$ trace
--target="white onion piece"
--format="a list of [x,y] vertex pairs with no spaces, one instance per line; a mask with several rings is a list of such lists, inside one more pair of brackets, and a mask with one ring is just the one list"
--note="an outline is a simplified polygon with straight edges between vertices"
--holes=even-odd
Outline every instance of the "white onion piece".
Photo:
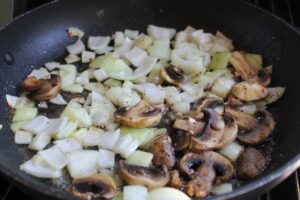
[[178,89],[177,88],[173,86],[171,86],[163,88],[166,93],[166,99],[167,103],[171,105],[175,103],[181,102],[182,100],[181,96]]
[[153,158],[153,154],[148,152],[138,150],[134,152],[126,158],[125,162],[130,165],[140,166],[145,167],[149,167]]
[[78,39],[74,44],[67,46],[67,50],[70,54],[74,55],[78,55],[79,54],[83,51],[85,50],[85,46],[81,39]]
[[70,86],[74,84],[77,72],[77,70],[75,66],[73,65],[60,65],[60,74],[62,81],[62,88]]
[[85,71],[79,74],[79,76],[77,76],[75,82],[79,84],[86,85],[84,84],[89,84],[89,72],[90,71],[86,70]]
[[15,132],[14,137],[14,142],[17,144],[29,144],[32,140],[32,133],[24,131],[19,130]]
[[249,104],[244,104],[244,105],[238,108],[241,112],[249,113],[250,114],[254,114],[257,110],[257,106],[253,103],[247,103]]
[[225,145],[222,149],[221,148],[218,152],[222,155],[226,157],[233,162],[235,162],[244,149],[244,147],[234,142],[232,143],[231,143],[227,145]]
[[29,145],[29,149],[39,151],[45,148],[50,142],[51,138],[49,134],[45,133],[40,133],[42,134],[37,135],[34,137]]
[[174,188],[168,187],[161,187],[163,188],[159,188],[151,190],[148,194],[147,200],[190,200],[192,199],[188,196],[182,191]]
[[76,150],[80,150],[82,149],[82,145],[76,140],[72,138],[67,138],[69,139],[63,139],[54,141],[54,144],[64,153],[68,153]]
[[47,109],[48,107],[47,103],[48,102],[42,101],[38,103],[37,107],[40,108]]
[[47,62],[49,63],[45,63],[45,67],[50,71],[51,71],[55,69],[59,68],[60,64],[61,63],[55,62]]
[[115,130],[117,131],[107,132],[103,134],[102,133],[102,137],[99,143],[99,148],[101,148],[111,150],[115,150],[116,144],[120,137],[120,129]]
[[70,121],[77,122],[79,126],[89,127],[92,123],[91,117],[90,116],[86,110],[79,104],[73,101],[70,101],[61,115],[63,118],[63,116],[67,117]]
[[15,108],[20,97],[18,97],[6,94],[6,99],[7,103],[11,108]]
[[123,32],[117,31],[116,33],[115,31],[114,38],[114,43],[115,47],[118,47],[122,45],[125,39],[125,36]]
[[2,130],[3,126],[4,125],[0,124],[0,130]]
[[188,33],[192,33],[192,32],[196,31],[196,29],[189,25],[184,29],[184,32]]
[[94,50],[95,53],[98,54],[107,54],[114,50],[114,48],[110,46],[105,46],[107,47],[102,47],[104,48]]
[[95,146],[99,145],[100,141],[102,140],[102,136],[104,131],[100,129],[92,129],[88,130],[85,134],[82,139],[84,140],[82,141],[84,146]]
[[148,192],[148,191],[147,187],[140,185],[128,185],[123,187],[123,200],[147,200]]
[[60,93],[58,93],[55,97],[49,100],[49,102],[54,103],[52,104],[63,105],[67,105],[67,103],[64,99]]
[[276,101],[284,94],[286,88],[284,87],[271,87],[266,89],[268,89],[268,95],[265,99],[265,100],[267,103],[268,104],[274,103]]
[[80,61],[80,57],[79,56],[70,54],[70,56],[69,54],[66,58],[65,56],[65,62],[68,64],[70,64]]
[[66,92],[73,93],[82,93],[84,89],[82,85],[80,84],[74,84],[63,88],[62,90]]
[[213,35],[209,33],[204,33],[204,31],[202,30],[199,30],[195,31],[190,34],[192,41],[198,45],[199,49],[201,49],[205,51],[208,51],[212,45],[212,41]]
[[46,79],[50,77],[50,73],[46,70],[48,69],[46,69],[42,67],[42,68],[35,70],[34,70],[27,76],[30,77],[35,77],[37,79]]
[[143,83],[145,84],[141,84],[135,85],[135,89],[141,93],[143,94],[143,98],[147,101],[152,104],[158,104],[163,103],[165,98],[166,98],[166,93],[161,87],[154,85],[156,84],[150,83]]
[[95,59],[96,55],[94,52],[87,51],[83,51],[81,55],[81,59],[82,63],[88,63]]
[[157,40],[162,39],[169,39],[173,38],[176,32],[176,30],[174,29],[162,27],[151,25],[149,25],[147,29],[147,31],[148,35]]
[[52,168],[57,170],[61,169],[65,167],[67,163],[67,159],[61,150],[55,145],[45,150],[41,151],[38,152],[38,153],[48,165]]
[[131,50],[131,49],[133,45],[133,41],[127,37],[126,36],[122,45],[118,47],[116,47],[114,53],[119,54],[117,55],[122,56],[124,55]]
[[132,30],[126,29],[124,33],[125,36],[131,39],[135,39],[134,40],[138,38],[139,32],[138,30]]
[[147,56],[147,53],[143,50],[137,47],[135,47],[128,52],[124,54],[124,56],[130,63],[136,67],[138,67],[143,61]]
[[117,86],[118,87],[113,87],[109,88],[106,92],[106,97],[115,105],[119,105],[119,101],[122,97],[122,95],[123,91],[121,87]]
[[55,138],[60,139],[69,137],[72,133],[74,133],[78,126],[77,120],[76,122],[72,122],[70,121],[65,124],[61,124],[58,128],[56,135],[55,136],[54,134]]
[[88,48],[92,50],[103,49],[108,45],[110,41],[110,37],[108,36],[90,36],[88,39],[87,46],[88,44]]
[[178,48],[179,45],[183,43],[186,43],[188,41],[189,37],[190,34],[184,31],[181,31],[176,34],[176,35],[174,47],[177,48]]
[[103,149],[99,149],[99,154],[98,167],[101,168],[111,168],[115,166],[115,154],[114,152]]
[[68,28],[68,33],[69,37],[71,37],[75,36],[79,38],[82,38],[84,34],[84,32],[78,28],[76,27],[72,27]]
[[139,142],[137,140],[133,139],[131,135],[127,135],[125,136],[120,136],[117,142],[116,143],[115,148],[115,152],[116,152],[122,155],[121,156],[126,158],[127,157],[137,149],[139,145]]
[[212,191],[211,191],[213,195],[221,195],[229,193],[233,191],[233,188],[231,183],[224,183],[217,185],[213,186]]
[[41,115],[31,120],[22,127],[25,131],[28,131],[35,134],[41,134],[41,133],[46,131],[50,122],[50,120],[46,117]]
[[172,105],[172,110],[178,113],[186,114],[189,113],[190,109],[190,102],[186,101],[181,101],[183,102],[178,102]]
[[68,172],[70,173],[71,177],[76,178],[86,177],[91,175],[97,172],[97,167],[99,155],[99,152],[94,150],[77,150],[79,151],[74,151],[68,154],[67,156],[68,160],[67,165]]
[[37,166],[33,164],[32,160],[28,160],[30,161],[27,161],[20,166],[20,170],[26,172],[26,173],[31,175],[35,177],[42,178],[58,178],[62,176],[62,174],[60,170],[56,170],[49,167],[50,168],[48,168],[41,166]]
[[94,71],[94,76],[98,82],[102,82],[104,80],[108,78],[108,76],[105,70],[103,69],[98,69]]
[[170,41],[169,39],[162,39],[160,40],[155,40],[153,44],[148,48],[148,53],[149,51],[150,56],[154,57],[168,61],[169,61],[171,56]]
[[100,83],[96,82],[90,82],[89,84],[85,85],[84,84],[84,89],[88,90],[89,91],[95,91],[99,93],[104,94],[106,91],[106,89],[104,85]]

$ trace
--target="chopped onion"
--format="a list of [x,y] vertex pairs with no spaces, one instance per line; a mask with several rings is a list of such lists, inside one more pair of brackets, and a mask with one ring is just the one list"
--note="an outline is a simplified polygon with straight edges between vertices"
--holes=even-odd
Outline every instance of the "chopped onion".
[[79,151],[74,151],[69,153],[67,156],[68,160],[67,165],[68,172],[70,173],[71,177],[76,178],[86,177],[91,175],[97,172],[97,167],[99,155],[99,152],[94,150],[77,150]]
[[39,134],[34,137],[29,145],[29,149],[39,151],[45,148],[50,142],[51,138],[49,134],[47,133],[42,133],[40,134]]
[[120,136],[115,146],[115,150],[116,152],[121,154],[121,156],[125,158],[129,156],[131,154],[138,148],[139,144],[139,142],[131,137],[131,135],[126,135],[128,136]]
[[78,84],[72,84],[74,85],[64,87],[63,90],[63,91],[73,93],[82,93],[84,89],[82,85]]
[[82,145],[76,140],[72,138],[66,138],[68,139],[63,139],[54,141],[54,144],[64,153],[68,153],[76,150],[80,150],[82,149]]
[[66,58],[65,56],[65,62],[68,64],[70,64],[80,61],[80,57],[79,56],[70,54],[70,56],[69,54]]
[[217,185],[213,186],[212,191],[211,191],[213,195],[221,195],[229,193],[233,191],[233,188],[231,183],[224,183]]
[[149,167],[151,163],[153,158],[153,154],[148,152],[138,150],[130,154],[130,156],[126,158],[125,162],[130,165],[140,166],[145,167]]
[[50,73],[46,70],[48,69],[46,69],[42,67],[43,68],[41,68],[37,70],[33,70],[28,76],[29,77],[35,77],[37,79],[46,79],[50,77]]
[[45,63],[45,67],[50,71],[51,71],[55,69],[59,68],[60,64],[61,63],[55,62],[47,62],[49,63]]
[[213,35],[209,33],[204,33],[204,31],[202,30],[198,30],[196,31],[195,31],[191,33],[191,37],[192,41],[198,45],[199,49],[201,49],[205,51],[208,51],[212,45],[212,41]]
[[119,56],[123,56],[124,55],[131,50],[131,49],[133,45],[133,41],[127,37],[126,36],[122,45],[118,47],[116,47],[114,52],[118,54]]
[[84,34],[84,32],[78,28],[76,27],[72,27],[68,28],[68,33],[69,37],[71,37],[75,36],[79,38],[82,38]]
[[106,97],[115,105],[119,105],[119,101],[122,97],[122,95],[123,91],[121,87],[117,86],[118,87],[113,87],[109,88],[106,92]]
[[94,76],[98,82],[102,82],[104,80],[108,78],[108,76],[105,70],[103,69],[98,69],[94,71]]
[[134,46],[145,50],[152,44],[153,40],[152,38],[147,35],[143,34],[142,32],[135,41],[134,44]]
[[101,129],[92,129],[92,128],[88,130],[83,137],[82,144],[85,146],[95,146],[99,145],[100,141],[102,140],[102,136],[104,131]]
[[253,103],[249,103],[247,104],[242,105],[244,106],[239,107],[239,109],[242,113],[243,112],[247,113],[252,114],[256,113],[257,109],[257,106]]
[[148,191],[147,187],[140,185],[128,185],[123,187],[123,200],[147,200],[148,192]]
[[29,144],[32,140],[32,133],[24,131],[21,131],[19,130],[15,132],[14,138],[14,142],[17,144]]
[[17,131],[22,129],[22,127],[29,121],[17,121],[19,122],[14,122],[10,124],[10,128],[12,131],[12,132],[16,133]]
[[26,107],[22,108],[18,108],[16,109],[12,120],[13,122],[22,121],[30,120],[36,117],[36,116],[38,112],[36,108]]
[[98,166],[100,168],[113,168],[115,165],[115,154],[114,152],[103,149],[99,149],[99,153]]
[[41,115],[31,120],[22,127],[25,131],[28,131],[34,134],[40,134],[46,131],[50,122],[50,120],[46,117]]
[[106,90],[106,89],[103,84],[96,82],[90,82],[89,84],[85,85],[84,84],[84,89],[88,90],[89,91],[96,91],[96,92],[104,94]]
[[60,170],[56,170],[49,167],[47,168],[43,166],[37,166],[33,164],[32,160],[28,160],[30,161],[27,161],[20,166],[20,170],[21,170],[35,177],[42,178],[58,178],[62,176],[62,172]]
[[67,46],[67,50],[70,54],[74,55],[78,55],[79,54],[83,51],[85,50],[85,46],[81,39],[78,39],[74,44]]
[[69,137],[72,133],[74,133],[78,126],[77,120],[76,122],[72,122],[70,121],[65,124],[66,123],[62,123],[58,128],[57,132],[54,136],[55,138],[60,139]]
[[163,103],[165,98],[166,98],[166,93],[161,87],[157,86],[152,83],[143,83],[145,84],[141,84],[135,85],[135,89],[141,93],[143,94],[143,98],[147,101],[152,104],[158,104]]
[[148,49],[149,54],[154,57],[168,61],[169,61],[171,56],[170,41],[169,39],[163,39],[159,40],[156,40]]
[[182,102],[178,102],[172,105],[172,110],[178,113],[186,114],[189,113],[191,107],[190,106],[190,102],[186,101],[180,101]]
[[114,48],[110,46],[106,46],[106,47],[100,49],[96,49],[94,52],[97,54],[108,54],[112,51],[113,51]]
[[47,109],[48,107],[47,102],[43,101],[39,102],[37,106],[38,108]]
[[15,108],[20,97],[18,97],[6,94],[6,98],[7,104],[10,106],[8,107]]
[[60,93],[59,92],[56,96],[48,101],[54,104],[61,105],[67,105],[67,103],[64,99]]
[[93,50],[102,49],[106,48],[110,41],[110,37],[108,36],[96,36],[94,37],[92,36],[88,38],[88,40],[87,44],[89,49]]
[[62,81],[62,88],[69,87],[67,86],[72,86],[74,83],[76,78],[77,70],[75,66],[73,65],[60,65],[60,74]]
[[226,145],[221,149],[219,151],[220,154],[226,157],[233,162],[235,162],[244,149],[244,147],[234,142],[232,143],[231,143],[227,145]]
[[188,41],[190,34],[184,31],[181,31],[176,34],[175,45],[174,43],[175,48],[179,48],[178,47],[180,44],[188,42]]
[[41,151],[38,152],[38,156],[39,154],[47,164],[52,168],[57,170],[61,169],[65,167],[67,163],[67,159],[61,150],[55,145],[45,150]]
[[116,33],[115,31],[114,39],[114,43],[115,47],[118,47],[122,45],[125,39],[125,34],[124,36],[123,32],[117,31]]
[[75,82],[76,80],[76,83],[84,85],[89,84],[89,72],[90,71],[86,70],[84,71],[80,74],[79,75],[78,77],[77,75]]
[[147,56],[147,53],[143,50],[137,47],[135,47],[128,52],[124,54],[124,56],[130,63],[136,67],[140,66],[140,65]]
[[124,33],[125,36],[129,38],[134,40],[138,38],[139,31],[137,30],[132,30],[126,29]]
[[160,188],[154,189],[149,192],[148,195],[147,200],[190,200],[192,199],[188,196],[182,191],[181,190],[169,187],[162,187]]
[[95,59],[96,55],[94,52],[87,51],[83,51],[81,55],[81,59],[82,63],[88,63]]
[[111,150],[115,150],[116,144],[120,137],[120,129],[115,130],[117,131],[107,132],[101,135],[102,137],[99,143],[99,148],[101,148]]
[[87,127],[91,125],[92,121],[91,122],[91,118],[85,109],[79,104],[75,102],[71,101],[72,102],[69,102],[65,109],[62,113],[61,116],[65,116],[70,120],[74,122],[78,122],[78,125],[81,126]]
[[169,39],[173,38],[176,32],[176,30],[174,29],[162,27],[151,25],[149,25],[147,29],[147,31],[148,35],[157,40],[162,39]]
[[272,87],[268,88],[268,95],[265,99],[265,100],[267,103],[268,104],[274,103],[276,101],[284,94],[286,88],[284,87]]

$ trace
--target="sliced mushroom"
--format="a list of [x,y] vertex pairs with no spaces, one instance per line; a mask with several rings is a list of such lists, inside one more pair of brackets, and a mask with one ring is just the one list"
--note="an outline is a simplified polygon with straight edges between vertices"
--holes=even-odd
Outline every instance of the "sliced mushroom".
[[165,186],[169,181],[170,177],[166,166],[146,167],[137,166],[133,165],[129,165],[125,164],[125,162],[121,160],[117,165],[117,170],[118,174],[122,180],[124,180],[127,184],[134,185],[142,185],[146,186],[150,189],[161,187]]
[[253,116],[247,113],[244,113],[230,108],[226,108],[226,113],[234,118],[237,124],[239,129],[238,136],[237,135],[238,140],[246,144],[248,144],[253,145],[262,143],[267,137],[271,134],[275,127],[275,122],[272,116],[272,114],[265,110],[258,110]]
[[174,153],[174,147],[173,149],[171,138],[166,133],[155,138],[152,143],[150,147],[150,151],[154,156],[152,160],[153,164],[158,166],[163,165],[170,169],[171,168],[174,166],[176,161]]
[[179,166],[181,170],[189,176],[192,180],[187,184],[186,189],[187,193],[192,196],[199,197],[205,197],[210,192],[213,181],[217,184],[228,181],[233,177],[234,173],[234,168],[230,161],[224,157],[217,153],[212,151],[203,151],[200,153],[189,153],[184,156],[180,161]]
[[161,77],[168,83],[175,85],[177,85],[183,82],[184,80],[184,72],[181,68],[173,66],[169,66],[161,69]]
[[150,127],[154,126],[159,123],[162,117],[163,110],[161,105],[154,106],[150,105],[145,101],[140,101],[138,104],[129,108],[122,107],[118,109],[115,113],[114,118],[115,116],[115,121],[123,125],[135,128],[141,128]]
[[82,178],[74,179],[70,187],[69,188],[70,191],[73,195],[82,199],[90,200],[91,199],[98,199],[109,200],[113,198],[116,192],[116,186],[113,180],[109,177],[102,174],[94,174],[94,175],[87,177]]
[[61,87],[61,79],[59,75],[55,74],[51,74],[50,79],[37,79],[34,77],[27,77],[27,78],[23,80],[21,87],[22,91],[28,92],[27,97],[32,100],[39,101],[44,101],[49,100],[55,97],[58,93]]
[[225,126],[223,136],[221,140],[217,145],[218,146],[214,147],[218,149],[232,142],[236,139],[238,131],[238,127],[234,119],[230,116],[228,114],[224,114],[223,117],[225,124]]
[[255,82],[255,81],[264,86],[268,86],[271,82],[271,76],[273,67],[271,66],[267,66],[269,67],[266,67],[258,71],[254,79],[249,81]]
[[209,97],[205,99],[201,102],[202,103],[195,108],[197,109],[195,109],[191,112],[191,116],[195,118],[196,119],[203,119],[204,115],[202,111],[205,108],[209,108],[214,109],[218,106],[222,106],[224,104],[222,100],[217,98]]
[[204,110],[203,108],[204,118],[206,123],[205,127],[201,133],[196,134],[191,137],[191,142],[189,147],[192,151],[197,152],[204,150],[215,148],[221,140],[223,136],[224,130],[224,121],[221,115],[209,108],[205,108]]
[[170,179],[169,186],[179,189],[182,189],[184,186],[184,184],[180,177],[180,175],[178,170],[174,170],[170,172]]
[[181,130],[175,130],[170,134],[172,142],[174,149],[178,151],[183,150],[189,149],[188,148],[190,144],[192,134],[190,132]]
[[259,151],[254,148],[251,147],[246,149],[245,150],[240,156],[237,161],[237,176],[242,179],[248,179],[253,178],[261,174],[264,170],[266,166],[267,162],[265,156]]
[[242,81],[244,82],[237,83],[232,89],[232,94],[239,99],[245,101],[253,101],[258,100],[264,98],[268,95],[268,91],[266,87],[263,86],[258,83],[252,82],[254,83]]
[[196,121],[196,120],[190,117],[185,117],[187,118],[178,119],[177,118],[173,124],[173,128],[174,128],[186,131],[191,131],[193,133],[198,133],[202,131],[205,126],[205,123],[203,122]]

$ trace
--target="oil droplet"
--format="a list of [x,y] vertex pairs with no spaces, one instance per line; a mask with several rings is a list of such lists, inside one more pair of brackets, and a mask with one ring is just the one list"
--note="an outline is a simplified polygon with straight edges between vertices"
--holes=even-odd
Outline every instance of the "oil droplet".
[[11,54],[13,53],[7,52],[3,55],[3,59],[6,64],[10,65],[14,64],[15,60],[14,56]]

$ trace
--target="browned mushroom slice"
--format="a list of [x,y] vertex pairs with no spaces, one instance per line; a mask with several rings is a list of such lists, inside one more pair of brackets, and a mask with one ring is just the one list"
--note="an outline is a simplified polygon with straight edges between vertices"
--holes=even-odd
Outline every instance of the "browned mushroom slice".
[[232,94],[239,99],[245,101],[253,101],[258,100],[264,98],[268,95],[268,91],[266,87],[263,86],[258,83],[252,82],[254,83],[242,81],[244,82],[237,83],[232,89]]
[[174,148],[173,149],[171,138],[166,133],[155,138],[152,143],[150,147],[150,151],[154,156],[152,160],[153,164],[158,166],[163,165],[170,169],[171,168],[175,165],[175,161]]
[[272,116],[272,114],[265,110],[258,110],[253,116],[249,114],[245,113],[230,108],[226,108],[226,113],[234,118],[238,126],[239,130],[237,137],[239,141],[243,142],[243,143],[252,145],[259,144],[262,142],[271,134],[275,127],[275,122]]
[[170,134],[172,142],[173,145],[175,150],[179,151],[188,149],[189,145],[190,145],[191,137],[192,134],[190,132],[181,130],[175,130]]
[[200,153],[189,153],[182,157],[179,164],[180,169],[185,173],[192,179],[187,185],[185,189],[188,194],[192,196],[199,197],[204,197],[209,194],[213,182],[217,183],[217,184],[228,181],[233,177],[234,173],[234,168],[230,161],[224,157],[217,153],[212,151],[203,151]]
[[217,98],[207,97],[209,98],[206,98],[202,101],[200,105],[199,105],[192,111],[191,112],[191,116],[195,118],[196,119],[203,119],[204,116],[202,110],[205,108],[209,108],[213,109],[217,107],[218,106],[222,106],[224,104],[222,100]]
[[205,126],[205,123],[203,122],[199,122],[194,119],[190,117],[185,117],[187,118],[178,119],[177,118],[173,124],[173,128],[174,128],[186,131],[191,131],[193,133],[198,133],[202,131]]
[[177,85],[184,81],[184,73],[182,69],[178,67],[172,66],[168,66],[170,67],[162,68],[161,71],[161,77],[168,83],[175,85]]
[[269,67],[266,67],[258,71],[254,79],[252,80],[249,81],[255,81],[264,86],[268,86],[271,82],[271,76],[273,67],[271,66],[267,66]]
[[50,79],[37,79],[34,77],[29,77],[25,79],[22,83],[21,87],[22,91],[28,92],[27,97],[30,99],[36,101],[45,101],[54,98],[58,93],[61,87],[61,80],[60,76],[55,74],[51,74]]
[[180,189],[182,189],[184,186],[184,184],[180,177],[179,171],[178,170],[174,170],[170,172],[170,181],[168,185],[175,188]]
[[237,161],[237,176],[240,178],[244,179],[248,179],[253,178],[261,174],[265,168],[267,162],[265,156],[259,151],[254,148],[247,148],[240,156]]
[[227,114],[223,114],[223,118],[225,123],[225,126],[223,136],[221,140],[215,148],[221,148],[226,145],[232,142],[236,139],[238,131],[238,127],[235,121],[232,117]]
[[135,128],[141,128],[150,127],[154,126],[159,123],[162,117],[163,110],[161,105],[153,106],[144,101],[140,101],[138,104],[129,108],[122,107],[117,110],[114,115],[115,119],[115,121],[123,125]]
[[116,192],[116,186],[114,182],[110,177],[100,174],[96,174],[91,176],[82,178],[74,179],[72,183],[69,188],[70,191],[73,195],[82,199],[90,200],[91,199],[100,199],[109,200],[113,198]]
[[170,177],[166,166],[146,167],[137,166],[133,165],[128,165],[123,162],[125,161],[120,161],[117,165],[117,171],[120,178],[128,184],[133,185],[142,185],[146,186],[150,189],[161,187],[165,186],[169,181]]
[[218,114],[218,113],[211,109],[207,108],[205,108],[204,110],[203,108],[204,118],[206,122],[206,123],[205,127],[202,132],[196,134],[191,137],[191,142],[189,148],[193,151],[198,152],[204,150],[215,148],[223,137],[224,129],[224,121],[221,115]]

